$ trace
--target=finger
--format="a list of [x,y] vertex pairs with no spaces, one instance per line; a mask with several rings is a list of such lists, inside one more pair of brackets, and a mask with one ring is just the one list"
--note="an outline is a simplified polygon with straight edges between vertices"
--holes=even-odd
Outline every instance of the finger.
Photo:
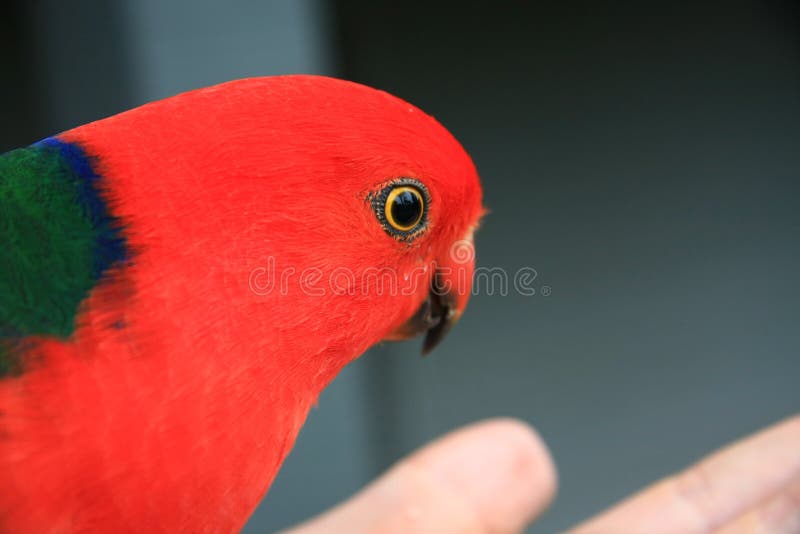
[[715,532],[715,534],[740,534],[744,533],[761,534],[800,534],[800,479],[795,481],[788,487],[756,506]]
[[575,529],[572,534],[584,534],[596,532],[705,533],[719,528],[764,500],[790,487],[800,476],[800,416],[796,416],[718,451],[682,473],[668,478],[619,504],[611,510]]
[[330,511],[292,530],[291,534],[382,532],[387,533],[444,534],[451,533],[502,533],[519,531],[549,504],[555,492],[556,482],[555,468],[544,443],[534,430],[522,422],[506,419],[497,419],[474,424],[448,434],[405,459],[354,497]]

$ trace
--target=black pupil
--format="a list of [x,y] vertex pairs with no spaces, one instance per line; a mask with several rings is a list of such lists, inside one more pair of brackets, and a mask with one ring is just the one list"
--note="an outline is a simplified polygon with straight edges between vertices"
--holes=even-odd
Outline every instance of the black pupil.
[[405,191],[395,196],[391,209],[391,213],[394,220],[399,226],[406,227],[414,225],[417,221],[421,213],[422,207],[419,197],[410,191]]

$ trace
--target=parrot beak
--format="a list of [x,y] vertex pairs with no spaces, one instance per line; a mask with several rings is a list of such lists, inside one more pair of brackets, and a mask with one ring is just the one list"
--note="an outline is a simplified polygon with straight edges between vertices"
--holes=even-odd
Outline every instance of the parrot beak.
[[412,316],[384,338],[385,342],[409,339],[425,333],[422,349],[422,356],[426,355],[439,345],[446,335],[458,321],[467,304],[472,288],[472,281],[474,273],[474,247],[471,232],[466,238],[455,242],[450,248],[449,254],[446,258],[435,263],[426,298]]
[[431,352],[444,338],[460,317],[460,313],[457,311],[455,295],[451,292],[446,292],[441,283],[438,271],[432,280],[431,289],[425,303],[429,303],[430,314],[432,325],[427,330],[422,348],[422,355],[424,356]]
[[395,330],[385,340],[392,341],[409,339],[425,333],[422,349],[422,355],[424,356],[431,352],[443,339],[460,317],[460,312],[457,307],[457,295],[451,291],[448,291],[442,283],[441,275],[437,272],[432,279],[428,295],[412,317]]

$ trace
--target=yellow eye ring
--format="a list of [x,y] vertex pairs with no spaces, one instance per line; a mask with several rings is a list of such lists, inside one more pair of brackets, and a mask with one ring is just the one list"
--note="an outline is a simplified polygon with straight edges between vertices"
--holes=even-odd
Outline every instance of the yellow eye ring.
[[415,187],[407,185],[399,185],[388,192],[384,206],[384,216],[388,225],[395,230],[401,232],[408,232],[412,230],[422,221],[425,211],[425,199],[421,191]]
[[387,234],[399,241],[410,243],[422,234],[428,228],[429,220],[428,209],[431,203],[431,197],[426,186],[420,180],[410,177],[399,177],[390,180],[379,189],[367,195],[367,200],[371,206],[376,217]]

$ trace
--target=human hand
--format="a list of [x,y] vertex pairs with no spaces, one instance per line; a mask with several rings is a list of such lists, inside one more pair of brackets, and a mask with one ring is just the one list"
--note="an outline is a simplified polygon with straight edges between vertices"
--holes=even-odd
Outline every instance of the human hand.
[[[402,461],[355,496],[331,510],[292,529],[284,534],[363,533],[470,534],[520,532],[545,509],[555,494],[557,477],[553,462],[541,438],[526,424],[515,420],[498,419],[473,424],[442,437]],[[688,469],[659,482],[573,529],[570,534],[641,533],[800,533],[800,416],[796,416],[716,452]]]

